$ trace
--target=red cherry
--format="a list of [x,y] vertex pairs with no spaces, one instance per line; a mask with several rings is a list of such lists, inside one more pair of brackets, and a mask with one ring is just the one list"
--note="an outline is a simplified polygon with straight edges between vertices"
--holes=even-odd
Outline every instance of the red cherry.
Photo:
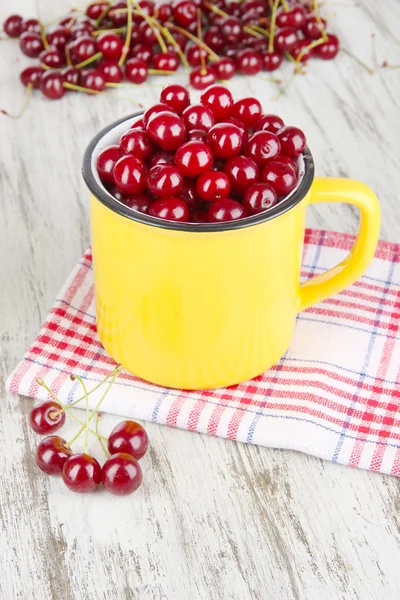
[[108,439],[108,449],[111,454],[123,453],[127,453],[137,460],[140,460],[145,454],[148,448],[148,438],[146,430],[138,423],[132,420],[126,420],[117,424],[111,432]]
[[312,40],[318,40],[321,36],[321,32],[324,31],[327,25],[327,21],[321,18],[319,23],[316,18],[314,13],[310,13],[310,14],[306,16],[306,20],[305,24],[302,29],[304,36]]
[[85,13],[87,17],[95,21],[100,17],[109,6],[109,2],[96,2],[87,6]]
[[193,178],[211,169],[213,162],[213,156],[209,146],[203,142],[193,141],[184,143],[178,148],[175,154],[175,163],[184,177]]
[[266,114],[261,116],[254,126],[253,129],[254,132],[265,130],[273,133],[277,133],[284,125],[284,122],[279,116],[271,114]]
[[214,116],[216,121],[222,121],[230,115],[234,101],[231,92],[225,87],[219,84],[215,84],[208,87],[201,95],[200,102],[211,110]]
[[37,466],[46,473],[52,475],[57,475],[61,473],[64,465],[68,458],[72,453],[71,449],[66,446],[66,441],[62,438],[58,436],[48,436],[41,441],[36,450],[35,458]]
[[133,129],[140,128],[138,129],[143,129],[145,128],[145,124],[144,123],[143,118],[140,118],[133,123],[130,128]]
[[157,14],[158,20],[162,23],[164,23],[169,20],[172,14],[172,10],[170,5],[166,3],[162,4],[157,7]]
[[119,453],[111,456],[104,464],[101,471],[101,476],[102,482],[105,488],[114,495],[120,496],[129,495],[138,489],[142,481],[142,471],[140,465],[137,460],[130,455],[125,453]]
[[203,130],[197,129],[193,129],[187,133],[187,141],[199,141],[206,142],[207,137],[207,133]]
[[71,84],[75,85],[79,85],[81,72],[80,70],[72,66],[71,67],[67,67],[61,70],[61,74],[63,77],[65,82],[71,83]]
[[283,27],[282,29],[278,30],[275,36],[274,41],[274,45],[276,49],[281,52],[291,52],[297,44],[298,40],[297,34],[297,30],[291,27]]
[[93,56],[97,53],[97,48],[95,40],[90,35],[85,34],[85,35],[80,37],[68,45],[68,49],[70,53],[71,58],[74,63],[80,63],[87,60]]
[[238,154],[239,154],[242,147],[243,139],[243,134],[241,129],[236,125],[229,123],[218,123],[211,128],[207,136],[207,141],[215,157],[222,159],[226,159]]
[[50,45],[56,49],[59,53],[64,53],[66,45],[69,39],[69,31],[65,27],[57,26],[46,34],[47,40]]
[[263,52],[262,56],[264,69],[269,72],[277,70],[281,66],[283,59],[283,55],[278,52],[274,51],[268,52]]
[[137,44],[130,50],[129,57],[132,58],[141,60],[148,64],[152,61],[153,55],[153,47],[149,46],[140,43]]
[[157,200],[150,205],[149,214],[154,217],[172,221],[187,222],[189,218],[189,209],[185,202],[179,198],[170,198],[166,199]]
[[40,34],[40,24],[38,20],[34,18],[29,18],[31,19],[24,19],[21,24],[21,33],[28,32],[30,32]]
[[[308,61],[313,55],[315,49],[309,49],[308,47],[312,41],[305,39],[303,39],[298,41],[297,45],[295,47],[291,52],[292,57],[296,60],[304,63]],[[301,54],[301,59],[300,57]]]
[[228,198],[225,198],[212,202],[208,210],[208,222],[223,222],[235,220],[243,218],[247,216],[246,211],[242,204],[235,200]]
[[[174,37],[173,35],[176,44],[178,44],[182,51],[184,51],[188,41],[188,38],[183,34],[179,32],[174,32]],[[171,44],[167,44],[167,47],[168,51],[175,51],[175,46]]]
[[159,164],[150,169],[147,175],[147,185],[148,189],[152,195],[161,198],[177,197],[180,193],[183,187],[183,178],[179,170],[175,166]]
[[172,14],[176,22],[180,25],[185,28],[191,24],[196,22],[197,16],[197,8],[195,3],[188,0],[179,0],[173,3],[172,8]]
[[111,145],[100,152],[97,159],[97,170],[99,175],[102,180],[113,183],[114,181],[113,172],[114,166],[119,159],[124,155],[118,145]]
[[190,83],[194,89],[201,90],[205,89],[216,81],[216,76],[215,72],[212,67],[208,66],[204,67],[200,66],[193,69],[190,74]]
[[275,163],[279,163],[283,165],[288,166],[292,169],[294,174],[297,176],[298,172],[298,168],[296,162],[292,159],[286,156],[281,155],[277,157],[276,157],[273,162]]
[[164,150],[171,151],[177,149],[179,145],[183,142],[186,132],[184,123],[180,117],[172,112],[165,111],[154,115],[152,117],[146,126],[148,136]]
[[182,113],[182,118],[185,124],[187,130],[200,129],[208,132],[215,123],[215,118],[213,113],[211,109],[201,104],[192,104],[185,109]]
[[100,62],[97,66],[97,70],[104,78],[105,82],[116,83],[120,83],[123,78],[123,74],[122,70],[116,62],[112,60],[105,59]]
[[189,209],[194,209],[199,206],[201,202],[201,198],[198,196],[196,188],[196,182],[193,180],[184,180],[184,184],[182,190],[180,194],[180,198],[188,205]]
[[39,86],[42,93],[48,98],[54,100],[59,99],[64,96],[65,92],[64,83],[64,79],[60,72],[53,70],[48,70],[43,73],[41,77]]
[[153,116],[159,113],[164,112],[169,112],[174,113],[174,110],[169,106],[162,103],[156,103],[150,107],[144,112],[143,117],[143,121],[145,125],[146,126]]
[[91,35],[94,30],[94,26],[89,19],[81,19],[75,22],[70,29],[70,34],[73,39],[77,39],[83,35]]
[[125,75],[128,81],[135,84],[140,84],[147,80],[148,74],[148,68],[147,63],[142,60],[130,58],[125,65]]
[[118,60],[121,56],[123,50],[124,44],[123,40],[115,33],[111,32],[107,32],[100,35],[97,39],[97,45],[98,51],[102,53],[104,57],[114,60]]
[[61,68],[64,64],[64,59],[58,51],[54,50],[43,50],[39,56],[40,62],[47,66],[51,68],[57,69]]
[[224,57],[217,62],[213,64],[213,68],[216,74],[217,79],[226,81],[231,79],[236,73],[236,67],[235,62],[232,58]]
[[123,154],[133,155],[145,161],[151,156],[154,150],[154,144],[152,143],[144,129],[134,128],[136,129],[130,129],[121,136],[119,144]]
[[290,126],[285,126],[276,134],[280,142],[281,146],[281,152],[282,154],[291,158],[297,158],[303,151],[306,145],[306,138],[303,132],[298,128]]
[[64,411],[54,417],[55,413],[62,410],[62,406],[53,400],[47,400],[34,407],[30,413],[30,426],[35,432],[42,435],[43,434],[54,432],[61,428],[65,422],[66,416]]
[[154,68],[159,70],[166,71],[175,71],[178,69],[180,62],[179,58],[177,54],[173,52],[168,52],[164,53],[159,53],[155,54],[153,60],[153,64]]
[[76,454],[67,459],[63,467],[62,474],[63,480],[66,486],[72,491],[78,493],[88,493],[93,491],[97,488],[101,481],[101,468],[98,462],[95,458],[84,453],[80,454]]
[[4,31],[9,37],[14,38],[18,38],[22,32],[22,28],[23,18],[18,15],[10,15],[4,22],[3,27]]
[[101,72],[94,69],[89,69],[82,72],[81,77],[81,82],[82,86],[90,90],[93,90],[99,92],[103,91],[105,88],[105,80]]
[[279,10],[276,16],[276,23],[277,27],[281,28],[287,26],[297,29],[301,29],[305,25],[306,21],[306,10],[301,4],[297,4],[292,6],[290,10],[286,12],[283,8]]
[[139,158],[130,155],[126,155],[119,159],[115,164],[113,170],[114,181],[118,188],[124,192],[130,194],[136,194],[142,192],[146,186],[146,170],[143,161]]
[[191,67],[196,67],[202,65],[202,59],[204,59],[205,63],[208,62],[208,53],[202,48],[195,44],[186,49],[186,57],[188,62]]
[[241,50],[236,57],[236,65],[239,71],[246,75],[255,75],[261,71],[263,65],[263,61],[261,56],[259,52],[250,48],[246,48]]
[[207,171],[209,172],[202,173],[197,180],[196,185],[196,189],[198,194],[203,200],[212,201],[229,196],[230,189],[230,180],[224,173],[217,171]]
[[243,198],[243,205],[247,210],[249,214],[256,214],[266,210],[277,204],[277,195],[274,189],[267,183],[256,183],[245,191]]
[[20,79],[24,86],[31,84],[34,89],[39,87],[41,77],[44,71],[41,67],[26,67],[20,74]]
[[221,33],[219,27],[215,26],[216,25],[211,25],[207,30],[204,35],[204,43],[215,52],[218,53],[222,50],[225,44],[224,38]]
[[245,148],[245,155],[251,158],[261,167],[268,163],[271,160],[278,156],[280,152],[280,143],[278,137],[270,131],[258,131],[249,137],[248,141]]
[[121,2],[117,2],[112,5],[107,17],[110,18],[112,24],[114,28],[119,28],[125,26],[127,21],[127,12],[116,12],[120,9],[127,10],[127,3],[123,1]]
[[262,112],[262,108],[260,103],[257,99],[249,97],[235,102],[232,108],[231,115],[233,117],[244,123],[248,127],[252,127],[258,120],[261,116]]
[[121,201],[128,206],[133,210],[146,214],[148,214],[149,208],[152,202],[152,198],[144,193],[133,195],[121,197]]
[[19,43],[21,51],[27,56],[33,58],[37,58],[44,48],[41,36],[37,33],[27,31],[27,32],[22,33],[19,39]]
[[151,168],[157,164],[167,164],[174,165],[174,152],[169,152],[162,150],[157,150],[151,157],[148,162],[148,167]]
[[224,38],[226,42],[233,45],[238,43],[241,39],[243,34],[242,23],[238,18],[232,17],[228,17],[220,20],[219,25],[221,29],[221,33]]
[[297,177],[290,165],[286,165],[279,161],[272,161],[263,168],[261,175],[261,180],[271,185],[275,191],[278,197],[283,197],[288,195],[297,185]]
[[189,106],[190,102],[190,98],[189,91],[184,87],[180,85],[176,84],[171,84],[164,87],[160,95],[160,102],[168,106],[174,110],[178,115],[182,114],[185,108]]
[[241,155],[230,158],[226,163],[224,169],[225,174],[229,177],[232,188],[235,192],[242,192],[250,186],[258,181],[259,177],[259,170],[257,164],[251,158]]
[[335,58],[339,52],[340,46],[338,38],[334,35],[328,34],[328,40],[324,43],[318,46],[314,49],[316,54],[320,59],[327,60],[331,60]]
[[139,24],[139,38],[141,42],[147,45],[154,46],[157,42],[157,38],[151,26],[145,21],[144,21]]

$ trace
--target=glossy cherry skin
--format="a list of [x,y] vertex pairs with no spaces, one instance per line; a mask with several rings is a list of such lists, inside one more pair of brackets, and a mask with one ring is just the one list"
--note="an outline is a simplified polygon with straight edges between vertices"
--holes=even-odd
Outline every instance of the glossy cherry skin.
[[216,74],[217,79],[226,81],[231,79],[236,73],[236,66],[235,61],[231,58],[227,57],[223,57],[217,62],[213,64],[213,68]]
[[101,72],[96,69],[89,69],[82,72],[81,77],[81,81],[82,87],[99,92],[104,91],[106,82]]
[[150,206],[153,200],[150,196],[144,193],[139,194],[126,196],[121,197],[120,201],[128,206],[133,210],[146,214],[148,214]]
[[83,35],[67,46],[70,53],[72,61],[77,64],[85,61],[93,56],[97,53],[97,47],[94,38],[88,35]]
[[249,214],[256,214],[268,209],[277,204],[277,195],[272,186],[267,183],[255,183],[246,190],[243,197],[243,205]]
[[207,134],[208,133],[203,130],[197,129],[193,129],[187,133],[186,140],[189,141],[199,141],[206,142],[207,138]]
[[165,164],[174,165],[174,152],[169,152],[162,150],[158,150],[151,156],[148,162],[148,167],[151,168],[157,164]]
[[111,456],[104,464],[101,471],[101,480],[105,488],[114,495],[119,496],[129,495],[138,489],[142,481],[142,471],[139,462],[129,454],[125,453],[119,453]]
[[125,75],[128,81],[135,84],[140,84],[147,80],[148,74],[148,67],[146,62],[142,60],[130,58],[125,65]]
[[203,173],[211,169],[213,162],[213,155],[208,145],[203,142],[195,141],[190,141],[183,144],[178,148],[175,154],[175,163],[184,177],[190,178],[194,178]]
[[167,52],[165,53],[158,53],[154,55],[153,60],[153,64],[154,68],[159,70],[166,71],[175,71],[179,68],[180,60],[177,54],[173,52]]
[[92,20],[96,21],[104,12],[107,8],[108,8],[109,4],[108,2],[97,2],[91,4],[87,7],[85,12],[86,16]]
[[296,60],[303,63],[307,62],[313,55],[315,49],[309,49],[308,47],[312,41],[305,39],[303,39],[298,41],[297,45],[295,47],[291,52],[292,57]]
[[41,77],[39,86],[42,93],[48,98],[54,100],[59,99],[63,97],[66,91],[64,87],[64,79],[60,72],[53,70],[48,70],[43,73]]
[[261,180],[273,187],[278,197],[285,197],[297,186],[297,176],[290,165],[286,165],[279,161],[271,161],[262,169],[261,176]]
[[147,45],[153,46],[157,43],[157,39],[155,34],[152,28],[146,21],[144,21],[139,24],[139,34],[140,34],[139,38],[141,42]]
[[164,111],[152,116],[146,127],[147,134],[161,149],[169,151],[176,150],[185,139],[186,131],[184,123],[180,117],[172,112]]
[[61,74],[63,77],[65,82],[71,83],[71,84],[75,85],[79,85],[81,72],[80,70],[72,66],[65,68],[61,70]]
[[168,112],[174,113],[174,111],[171,107],[160,102],[152,105],[144,112],[143,117],[143,121],[145,126],[146,126],[153,116],[159,113],[167,111]]
[[57,69],[61,68],[64,64],[64,59],[58,51],[54,50],[45,50],[39,54],[39,58],[40,62],[47,66],[51,68]]
[[220,29],[216,25],[211,25],[204,34],[204,43],[215,52],[218,53],[222,50],[225,44],[224,38],[221,33]]
[[339,52],[340,46],[338,38],[334,35],[328,34],[328,40],[324,43],[320,45],[315,48],[315,53],[318,58],[325,60],[331,60],[335,58]]
[[22,26],[23,18],[18,15],[11,15],[4,21],[3,26],[4,31],[10,38],[18,38],[22,31]]
[[262,108],[260,103],[257,99],[253,98],[245,98],[234,103],[231,112],[231,116],[237,119],[243,123],[248,127],[252,127],[258,120],[261,116],[262,112]]
[[58,52],[63,53],[65,50],[66,45],[69,39],[69,31],[64,27],[58,26],[46,34],[48,42],[51,46],[55,48]]
[[129,56],[131,58],[138,59],[143,61],[149,65],[152,60],[153,56],[153,48],[144,44],[139,43],[134,46],[130,51]]
[[161,198],[178,197],[183,187],[184,180],[179,170],[175,166],[158,164],[153,167],[148,171],[147,178],[147,185],[148,189],[152,195]]
[[208,53],[202,48],[195,44],[193,44],[187,48],[186,53],[186,57],[188,62],[191,67],[196,67],[202,65],[202,58],[206,64],[208,61]]
[[327,24],[326,20],[321,18],[319,23],[317,20],[314,13],[310,13],[312,14],[307,15],[305,24],[302,29],[304,36],[312,40],[318,40],[321,36],[321,32],[325,30]]
[[210,85],[216,82],[216,76],[215,72],[212,67],[208,66],[204,67],[200,66],[193,69],[190,74],[190,83],[194,89],[200,90],[204,90]]
[[286,12],[283,8],[278,11],[276,18],[276,23],[277,27],[281,28],[287,26],[297,29],[301,29],[305,25],[306,21],[306,11],[304,7],[300,4],[295,4],[290,10]]
[[93,491],[97,488],[101,481],[101,468],[97,460],[93,457],[84,453],[72,455],[63,465],[62,477],[65,484],[71,491],[78,493],[88,493]]
[[150,205],[149,214],[154,217],[172,221],[187,222],[189,218],[189,209],[185,202],[179,198],[170,198],[164,199],[157,200]]
[[212,201],[229,196],[230,190],[230,181],[226,174],[219,171],[209,171],[200,175],[196,183],[196,189],[199,196],[206,201]]
[[41,38],[39,34],[32,32],[27,31],[22,34],[19,39],[19,43],[21,51],[27,56],[33,58],[37,58],[44,49],[43,43]]
[[263,66],[266,71],[271,72],[277,70],[281,65],[283,61],[283,57],[282,54],[276,51],[270,51],[272,52],[267,51],[262,54]]
[[149,138],[145,130],[143,129],[136,128],[134,129],[130,129],[121,136],[119,145],[123,154],[131,154],[145,161],[151,156],[155,148],[153,143]]
[[188,0],[180,0],[172,4],[172,14],[176,22],[183,27],[187,28],[191,23],[196,22],[197,16],[197,9],[195,3]]
[[236,57],[236,65],[239,71],[246,75],[254,75],[260,72],[263,66],[263,61],[261,56],[259,52],[250,48],[247,48],[240,51]]
[[163,3],[157,7],[157,16],[158,20],[162,23],[164,23],[169,20],[172,14],[172,10],[170,4],[166,3]]
[[238,192],[243,192],[250,186],[258,181],[259,177],[259,169],[256,163],[251,158],[241,155],[230,158],[226,163],[224,169],[224,173],[229,177],[233,191]]
[[123,40],[115,33],[111,32],[107,32],[100,35],[97,40],[97,45],[98,51],[102,53],[104,57],[114,60],[118,60],[121,55],[123,50],[124,44]]
[[27,32],[31,32],[40,34],[40,26],[39,21],[35,18],[31,18],[27,19],[24,19],[21,24],[21,33]]
[[115,164],[113,170],[114,181],[119,189],[128,194],[134,194],[142,192],[146,186],[146,170],[143,161],[139,158],[130,155],[126,155],[119,159]]
[[187,130],[199,129],[208,132],[215,123],[215,119],[214,114],[211,109],[207,107],[202,104],[190,104],[182,113],[182,118],[184,122],[185,126]]
[[265,130],[276,134],[284,126],[284,122],[279,116],[271,114],[266,114],[261,116],[254,126],[253,129],[254,132]]
[[120,83],[123,78],[123,73],[116,61],[104,59],[97,66],[97,70],[104,78],[105,82],[116,83]]
[[148,448],[148,436],[146,430],[138,423],[132,420],[124,420],[116,425],[109,435],[108,442],[108,449],[111,454],[121,453],[126,453],[139,460],[144,456]]
[[30,426],[35,432],[41,435],[54,432],[61,428],[65,422],[66,417],[65,412],[62,412],[56,416],[52,416],[57,412],[62,410],[62,406],[53,400],[47,400],[34,407],[30,413]]
[[280,143],[278,137],[273,133],[269,131],[258,131],[249,137],[245,149],[245,155],[251,158],[256,162],[258,166],[262,167],[280,154]]
[[41,67],[28,67],[23,70],[20,74],[20,79],[24,86],[28,86],[30,83],[33,88],[39,87],[41,77],[44,71]]
[[184,184],[181,192],[180,193],[180,198],[185,201],[189,208],[190,209],[197,209],[202,201],[197,192],[196,185],[196,180],[184,180]]
[[226,42],[230,44],[235,45],[241,40],[243,33],[242,25],[239,19],[234,17],[228,17],[220,20],[220,24],[221,32]]
[[296,45],[298,41],[297,30],[291,27],[283,27],[282,29],[278,30],[276,34],[274,39],[274,43],[275,49],[281,52],[290,52]]
[[207,141],[215,157],[222,159],[227,159],[240,153],[242,147],[243,137],[242,130],[236,125],[229,123],[218,123],[211,128],[207,135]]
[[122,1],[123,2],[117,2],[112,5],[111,9],[108,14],[114,28],[118,28],[122,27],[126,24],[127,20],[127,13],[121,12],[117,12],[118,9],[125,9],[126,11],[127,6],[126,2]]
[[247,216],[247,213],[242,204],[235,200],[228,198],[224,198],[211,203],[207,214],[209,222],[216,222],[214,223],[231,221],[243,218]]
[[280,163],[290,167],[293,171],[293,173],[297,176],[298,172],[298,168],[297,163],[293,159],[283,155],[279,155],[278,157],[274,159],[273,163]]
[[231,92],[225,87],[219,84],[214,84],[205,89],[200,98],[201,103],[212,111],[216,122],[222,121],[230,115],[234,102]]
[[111,145],[100,152],[98,156],[96,164],[98,173],[101,179],[104,181],[112,183],[114,182],[113,170],[116,163],[123,155],[123,153],[120,148],[116,145]]
[[66,446],[66,441],[62,438],[58,436],[48,436],[41,441],[36,450],[35,458],[37,466],[46,473],[52,475],[58,475],[62,473],[63,467],[68,458],[73,454],[70,448]]
[[77,39],[83,35],[91,35],[94,30],[94,26],[89,19],[80,19],[74,23],[70,29],[70,34],[73,39]]
[[130,128],[133,129],[140,128],[138,129],[143,129],[145,128],[145,124],[144,123],[143,118],[139,118],[141,119],[137,119],[134,123],[133,122]]
[[190,96],[189,91],[185,87],[178,84],[171,84],[164,87],[160,95],[160,102],[170,107],[179,115],[189,106],[190,102]]
[[281,146],[281,153],[286,156],[290,158],[297,158],[303,151],[306,145],[306,138],[303,132],[299,128],[290,126],[285,126],[276,134],[280,142]]

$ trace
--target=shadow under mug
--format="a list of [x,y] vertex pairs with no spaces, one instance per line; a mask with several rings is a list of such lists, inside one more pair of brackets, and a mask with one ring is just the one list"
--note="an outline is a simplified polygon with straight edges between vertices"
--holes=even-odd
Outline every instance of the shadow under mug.
[[[83,163],[83,175],[91,194],[91,222],[97,326],[101,341],[110,355],[132,373],[147,381],[164,386],[183,389],[202,389],[233,385],[261,374],[280,359],[290,345],[298,312],[339,292],[360,277],[372,259],[379,237],[380,209],[376,196],[365,184],[348,179],[330,178],[314,178],[314,162],[307,147],[299,162],[300,176],[297,188],[278,205],[267,211],[241,220],[223,223],[193,224],[167,221],[134,211],[111,196],[101,183],[96,171],[96,160],[100,151],[108,145],[118,143],[119,138],[142,113],[138,113],[110,125],[96,136],[88,146]],[[322,202],[342,202],[352,204],[360,210],[360,227],[354,246],[349,254],[339,265],[300,284],[300,275],[307,206]]]

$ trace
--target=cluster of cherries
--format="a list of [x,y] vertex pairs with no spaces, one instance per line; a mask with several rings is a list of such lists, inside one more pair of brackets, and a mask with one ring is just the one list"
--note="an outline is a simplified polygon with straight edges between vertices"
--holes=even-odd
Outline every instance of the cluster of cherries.
[[22,52],[30,58],[39,58],[40,65],[27,67],[20,75],[23,85],[41,89],[46,98],[60,99],[67,89],[96,93],[121,83],[124,79],[133,84],[142,84],[150,74],[169,74],[175,72],[181,63],[190,71],[190,84],[201,91],[217,80],[229,80],[238,72],[253,76],[262,70],[275,71],[285,58],[299,64],[314,56],[327,60],[334,58],[340,49],[337,36],[326,33],[326,21],[319,16],[317,3],[304,0],[246,0],[242,2],[229,0],[176,0],[156,5],[152,0],[128,0],[113,2],[100,1],[89,4],[84,14],[74,11],[49,28],[44,27],[36,18],[24,19],[18,15],[12,15],[5,20],[2,28],[9,37],[18,38]]
[[[112,431],[107,440],[96,431],[89,429],[89,423],[93,415],[83,423],[76,436],[69,442],[58,435],[54,435],[65,423],[67,410],[71,415],[70,407],[63,407],[56,397],[41,379],[37,382],[47,389],[53,398],[42,402],[34,407],[30,414],[30,426],[36,433],[46,436],[39,444],[36,450],[36,464],[44,472],[50,475],[61,475],[66,486],[71,490],[78,493],[92,492],[102,483],[105,488],[114,495],[127,495],[133,493],[140,485],[142,481],[142,470],[138,461],[145,455],[148,447],[148,436],[143,427],[135,421],[127,420],[120,422]],[[86,447],[83,453],[73,453],[71,446],[83,431],[91,432],[98,438],[107,457],[102,467],[93,456],[88,454]],[[103,443],[107,441],[107,450]]]
[[277,115],[263,114],[260,101],[250,97],[234,102],[231,92],[220,84],[212,84],[201,95],[200,103],[191,104],[188,90],[179,84],[170,84],[162,90],[159,102],[146,110],[121,137],[118,144],[104,148],[97,157],[97,169],[100,178],[111,195],[134,210],[167,220],[198,223],[231,221],[259,213],[272,207],[296,188],[298,180],[297,160],[306,146],[306,137],[300,129],[286,125]]

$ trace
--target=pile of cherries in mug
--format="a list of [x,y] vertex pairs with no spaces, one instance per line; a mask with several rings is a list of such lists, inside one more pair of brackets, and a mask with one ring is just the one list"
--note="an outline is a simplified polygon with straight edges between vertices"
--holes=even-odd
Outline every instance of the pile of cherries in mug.
[[273,207],[294,190],[298,182],[298,159],[306,145],[305,135],[299,128],[285,125],[280,117],[270,114],[263,114],[261,104],[256,98],[248,97],[235,102],[230,91],[222,85],[212,84],[201,94],[200,103],[191,104],[188,89],[173,83],[162,90],[159,102],[146,110],[121,137],[118,144],[104,148],[97,157],[97,171],[102,182],[110,194],[133,210],[166,220],[199,223],[215,223],[240,219],[265,211]]
[[26,67],[20,75],[22,83],[37,88],[49,99],[60,99],[68,89],[100,94],[107,86],[118,85],[125,79],[132,84],[142,84],[150,74],[159,75],[175,72],[181,63],[188,69],[191,85],[200,91],[218,80],[229,80],[236,72],[254,76],[262,70],[276,71],[285,59],[299,65],[314,57],[326,60],[334,59],[339,51],[339,38],[326,32],[327,22],[320,16],[317,0],[176,0],[172,2],[156,3],[151,0],[129,0],[110,2],[102,1],[91,3],[82,11],[75,10],[48,27],[34,18],[25,19],[17,14],[9,16],[3,23],[4,33],[11,38],[19,38],[20,49],[27,57],[40,59],[39,65]]

